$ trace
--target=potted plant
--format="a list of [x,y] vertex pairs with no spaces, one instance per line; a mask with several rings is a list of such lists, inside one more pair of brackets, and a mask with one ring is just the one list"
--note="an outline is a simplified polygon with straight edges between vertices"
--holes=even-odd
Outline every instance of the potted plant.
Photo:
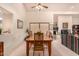
[[0,34],[1,36],[2,29],[0,27]]

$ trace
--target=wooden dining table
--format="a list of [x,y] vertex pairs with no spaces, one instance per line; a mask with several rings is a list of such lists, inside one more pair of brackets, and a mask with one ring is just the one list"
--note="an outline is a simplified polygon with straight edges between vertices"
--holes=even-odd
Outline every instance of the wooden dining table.
[[[48,48],[48,53],[50,57],[51,55],[51,51],[52,53],[51,48],[52,43],[51,45],[52,41],[52,38],[50,38],[46,36],[44,36],[44,41],[43,39],[44,44],[46,44]],[[32,36],[26,39],[26,55],[29,56],[29,52],[30,48],[29,49],[30,44],[34,44],[34,36]]]

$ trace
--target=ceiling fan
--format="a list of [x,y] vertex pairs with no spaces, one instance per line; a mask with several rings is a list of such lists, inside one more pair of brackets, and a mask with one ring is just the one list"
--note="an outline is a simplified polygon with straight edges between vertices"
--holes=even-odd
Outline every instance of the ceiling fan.
[[36,6],[32,6],[32,8],[36,8],[36,9],[40,10],[44,8],[47,9],[49,7],[44,5],[43,5],[40,3],[39,2]]

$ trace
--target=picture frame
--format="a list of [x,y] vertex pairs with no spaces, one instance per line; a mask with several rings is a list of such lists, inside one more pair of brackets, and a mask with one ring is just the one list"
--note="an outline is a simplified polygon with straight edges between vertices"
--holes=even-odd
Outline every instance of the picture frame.
[[17,21],[17,27],[18,29],[22,29],[23,27],[23,21],[19,19]]
[[66,22],[64,23],[63,24],[63,28],[68,29],[68,23]]

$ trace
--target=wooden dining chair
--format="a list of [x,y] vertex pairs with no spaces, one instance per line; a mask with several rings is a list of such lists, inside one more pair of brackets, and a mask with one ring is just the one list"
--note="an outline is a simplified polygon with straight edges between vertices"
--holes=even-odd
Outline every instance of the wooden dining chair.
[[[43,41],[44,37],[43,39],[43,33],[34,33],[34,44],[33,55],[35,54],[35,51],[43,51],[43,56],[44,54],[44,50]],[[40,54],[39,53],[39,55],[40,55]]]

